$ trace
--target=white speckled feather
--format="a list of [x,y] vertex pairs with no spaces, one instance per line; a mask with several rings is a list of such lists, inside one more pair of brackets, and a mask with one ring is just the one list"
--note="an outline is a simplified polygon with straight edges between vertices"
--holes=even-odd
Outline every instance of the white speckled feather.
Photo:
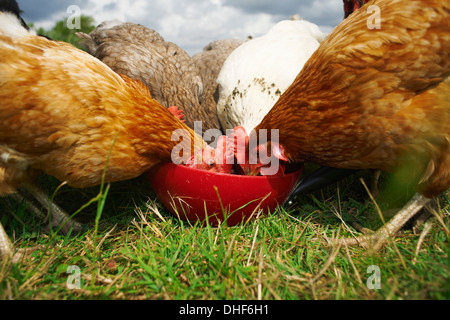
[[249,132],[256,126],[269,111],[284,91],[289,87],[304,65],[323,39],[323,35],[317,26],[309,22],[303,21],[282,21],[277,24],[266,34],[245,43],[231,53],[225,62],[217,80],[219,87],[219,98],[217,109],[221,124],[224,129],[231,129],[237,126],[242,126]]

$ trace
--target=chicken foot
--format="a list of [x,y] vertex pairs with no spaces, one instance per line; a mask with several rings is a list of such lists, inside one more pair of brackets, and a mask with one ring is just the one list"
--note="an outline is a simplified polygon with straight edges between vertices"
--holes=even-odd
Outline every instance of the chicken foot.
[[20,261],[24,256],[29,254],[37,250],[42,248],[42,246],[38,246],[30,248],[19,249],[15,250],[14,246],[8,236],[1,223],[0,224],[0,260],[8,256],[14,264]]
[[[45,222],[49,220],[47,215],[31,201],[27,197],[25,193],[19,189],[16,193],[10,196],[18,202],[26,204],[26,209],[35,215],[40,221]],[[58,227],[61,220],[61,217],[58,216],[58,213],[54,213],[52,210],[52,219],[50,219],[49,227]],[[66,234],[71,229],[62,228],[63,233]],[[66,220],[71,218],[65,213]],[[74,231],[78,232],[77,227],[74,227]],[[48,212],[48,208],[47,209]]]
[[[69,215],[53,202],[47,196],[40,188],[33,184],[29,183],[25,183],[21,185],[42,204],[52,215],[51,224],[52,227],[56,227],[61,226],[61,231],[66,235],[72,227],[74,231],[78,232],[82,230],[82,226],[79,222],[72,221]],[[27,248],[16,249],[9,238],[1,223],[0,224],[0,258],[9,256],[12,262],[16,263],[25,256],[37,250],[42,248],[42,246],[38,246]],[[42,218],[44,214],[20,192],[13,195],[16,200],[26,202],[30,211],[40,218]]]
[[416,193],[410,201],[388,222],[382,227],[375,232],[355,238],[349,239],[341,239],[336,242],[342,245],[360,245],[366,247],[371,247],[374,251],[378,251],[385,245],[389,238],[395,236],[406,223],[430,201],[431,199],[424,196],[418,193]]
[[[82,231],[82,225],[78,222],[71,220],[71,217],[63,210],[59,206],[49,199],[48,195],[44,192],[37,186],[31,183],[27,182],[28,183],[22,183],[22,187],[26,190],[46,209],[50,212],[52,218],[51,221],[51,226],[61,226],[61,231],[65,234],[69,233],[70,229],[72,228],[74,232],[78,232]],[[35,206],[31,204],[29,209],[39,215],[43,215]]]
[[[19,190],[15,193],[10,196],[12,198],[17,202],[26,204],[26,209],[32,213],[39,219],[43,221],[47,218],[45,214],[42,211],[42,210],[35,206],[35,204],[30,201],[23,192]],[[56,226],[54,223],[50,226],[54,227]]]

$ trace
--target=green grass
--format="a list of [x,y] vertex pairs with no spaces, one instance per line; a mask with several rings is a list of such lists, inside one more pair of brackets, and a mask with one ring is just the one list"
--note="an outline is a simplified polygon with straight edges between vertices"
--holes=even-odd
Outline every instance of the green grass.
[[[434,217],[416,231],[407,230],[377,254],[359,247],[338,247],[329,243],[330,239],[348,237],[358,233],[349,225],[353,221],[369,228],[377,228],[382,224],[358,177],[352,177],[336,186],[303,198],[290,207],[285,207],[245,225],[233,227],[192,224],[180,221],[169,213],[155,200],[145,179],[141,178],[126,182],[112,184],[97,229],[95,223],[99,202],[94,202],[76,217],[87,224],[88,228],[80,234],[66,236],[49,231],[25,210],[24,206],[6,198],[0,199],[0,220],[17,247],[43,246],[45,250],[37,250],[17,265],[5,259],[0,262],[0,299],[252,299],[286,300],[297,299],[433,299],[445,300],[450,298],[448,271],[450,192],[439,197],[440,208],[438,218]],[[57,192],[55,200],[69,212],[74,212],[97,196],[100,188],[77,190],[64,186]],[[367,283],[372,273],[366,273],[371,265],[379,266],[381,274],[381,289],[369,289]],[[69,266],[78,266],[80,273],[80,289],[68,289],[72,274],[67,273]],[[55,191],[58,183],[45,176],[40,183]]]

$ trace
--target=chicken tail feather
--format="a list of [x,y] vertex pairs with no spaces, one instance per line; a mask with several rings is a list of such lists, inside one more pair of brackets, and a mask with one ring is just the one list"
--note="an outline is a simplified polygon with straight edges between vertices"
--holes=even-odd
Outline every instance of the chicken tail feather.
[[310,175],[300,181],[294,189],[286,201],[287,204],[292,201],[296,196],[301,195],[307,194],[321,189],[332,184],[341,180],[353,174],[359,170],[328,167],[321,167],[314,172]]

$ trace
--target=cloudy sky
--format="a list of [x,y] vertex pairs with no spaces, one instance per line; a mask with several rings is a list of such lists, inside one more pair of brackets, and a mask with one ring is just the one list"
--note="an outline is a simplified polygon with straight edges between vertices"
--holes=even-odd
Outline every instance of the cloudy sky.
[[37,27],[51,28],[56,21],[69,17],[68,8],[73,5],[78,6],[82,14],[93,16],[97,24],[105,20],[112,20],[116,19],[141,24],[158,32],[168,41],[174,42],[191,54],[199,52],[208,43],[215,40],[230,38],[246,39],[250,34],[255,37],[264,34],[277,22],[286,19],[295,14],[299,14],[305,19],[318,25],[324,33],[328,33],[343,20],[343,0],[176,0],[41,0],[18,0],[19,5],[24,12],[23,17],[26,22],[34,22]]

